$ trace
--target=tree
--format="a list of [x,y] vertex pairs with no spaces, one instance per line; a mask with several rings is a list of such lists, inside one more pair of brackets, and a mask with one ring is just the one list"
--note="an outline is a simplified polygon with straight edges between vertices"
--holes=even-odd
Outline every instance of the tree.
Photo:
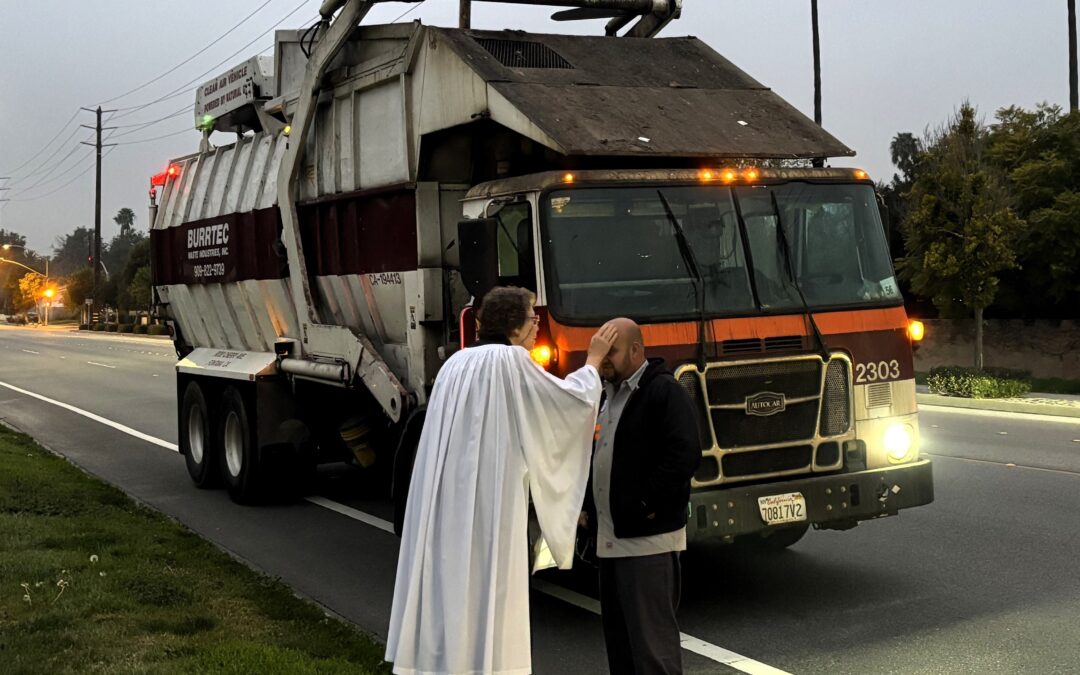
[[893,174],[892,185],[897,191],[906,193],[912,186],[916,177],[919,158],[923,150],[922,142],[909,132],[900,132],[890,142],[890,154],[893,164],[900,170],[901,174]]
[[[89,257],[92,253],[93,231],[85,227],[78,227],[70,234],[57,237],[53,246],[53,255],[51,259],[51,270],[55,269],[58,275],[71,275],[80,269],[90,267]],[[107,251],[107,247],[103,245],[102,250],[103,256]]]
[[[127,266],[129,258],[136,247],[143,242],[149,242],[146,233],[130,229],[115,236],[109,243],[107,252],[103,251],[102,258],[110,275],[121,274]],[[121,288],[127,288],[125,283]]]
[[42,297],[42,293],[45,288],[45,277],[39,273],[33,272],[28,272],[19,279],[18,284],[21,296],[19,304],[19,309],[25,309],[35,306],[38,301]]
[[128,288],[127,294],[130,299],[133,306],[143,308],[148,307],[151,303],[151,278],[149,264],[138,268]]
[[977,368],[983,367],[982,330],[983,310],[995,300],[1000,274],[1016,265],[1014,245],[1024,223],[1012,210],[1005,180],[990,162],[986,152],[988,129],[978,121],[975,108],[965,102],[946,125],[928,135],[918,161],[919,173],[910,192],[910,211],[904,223],[904,233],[907,255],[900,261],[899,269],[916,293],[930,298],[945,315],[974,314],[976,327],[974,363]]
[[85,267],[67,278],[66,289],[65,293],[72,307],[78,307],[83,305],[86,299],[92,297],[93,289],[93,273],[92,269]]
[[1080,113],[1065,114],[1060,107],[1043,104],[1030,111],[1016,106],[999,110],[990,133],[988,155],[1005,172],[1018,215],[1030,224],[1022,231],[1016,247],[1020,267],[1005,275],[1006,293],[1002,299],[1004,308],[1031,317],[1075,317],[1080,301]]
[[136,219],[135,213],[129,207],[122,207],[114,218],[114,220],[121,228],[120,234],[123,235],[132,230]]
[[117,301],[119,306],[124,309],[139,308],[145,308],[150,304],[148,298],[143,302],[141,294],[137,297],[130,292],[133,283],[142,268],[146,268],[146,278],[149,279],[150,250],[149,238],[143,237],[132,248],[123,266],[118,272],[119,278],[117,284],[118,294]]
[[[17,265],[0,264],[0,293],[2,297],[0,301],[0,308],[6,313],[13,313],[20,298],[20,293],[18,287],[18,282],[21,270]],[[12,231],[0,229],[0,245],[7,244],[22,247],[27,243],[24,236]],[[0,257],[9,257],[4,250],[0,250]]]

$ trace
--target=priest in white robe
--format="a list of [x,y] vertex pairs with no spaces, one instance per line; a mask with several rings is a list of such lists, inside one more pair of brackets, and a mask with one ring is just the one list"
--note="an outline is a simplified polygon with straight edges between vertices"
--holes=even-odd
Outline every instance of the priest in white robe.
[[556,564],[564,570],[572,565],[578,518],[588,478],[595,421],[602,388],[597,369],[617,335],[615,329],[605,325],[592,339],[586,365],[563,380],[544,372],[529,356],[538,331],[532,293],[518,288],[496,288],[486,296],[480,311],[480,344],[455,353],[442,368],[434,385],[415,460],[402,535],[386,654],[398,674],[525,674],[531,672],[527,530],[530,493],[540,526]]

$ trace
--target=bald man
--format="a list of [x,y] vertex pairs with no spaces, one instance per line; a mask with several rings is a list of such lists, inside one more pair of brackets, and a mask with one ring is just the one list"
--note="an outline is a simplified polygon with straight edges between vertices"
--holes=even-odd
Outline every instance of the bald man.
[[598,419],[599,430],[592,463],[592,482],[585,507],[596,530],[600,575],[601,610],[609,668],[613,675],[673,674],[682,672],[680,636],[676,616],[681,590],[680,552],[686,549],[686,528],[690,481],[702,458],[691,400],[661,358],[645,358],[645,345],[640,327],[630,319],[618,318],[606,324],[616,328],[619,334],[599,370],[605,381],[605,397]]

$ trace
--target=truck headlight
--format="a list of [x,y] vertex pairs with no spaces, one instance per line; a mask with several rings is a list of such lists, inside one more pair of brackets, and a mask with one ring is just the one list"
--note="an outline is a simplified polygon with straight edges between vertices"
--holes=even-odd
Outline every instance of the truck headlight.
[[886,429],[883,440],[884,446],[888,454],[889,460],[893,462],[902,462],[909,459],[912,449],[912,439],[913,431],[910,425],[901,423],[897,423],[890,426]]

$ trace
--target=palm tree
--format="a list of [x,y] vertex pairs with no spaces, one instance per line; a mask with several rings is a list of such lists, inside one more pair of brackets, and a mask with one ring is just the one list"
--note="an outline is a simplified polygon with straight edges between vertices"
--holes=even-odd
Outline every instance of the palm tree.
[[126,207],[122,207],[114,218],[114,221],[121,227],[121,235],[127,234],[133,227],[136,217],[132,209]]

